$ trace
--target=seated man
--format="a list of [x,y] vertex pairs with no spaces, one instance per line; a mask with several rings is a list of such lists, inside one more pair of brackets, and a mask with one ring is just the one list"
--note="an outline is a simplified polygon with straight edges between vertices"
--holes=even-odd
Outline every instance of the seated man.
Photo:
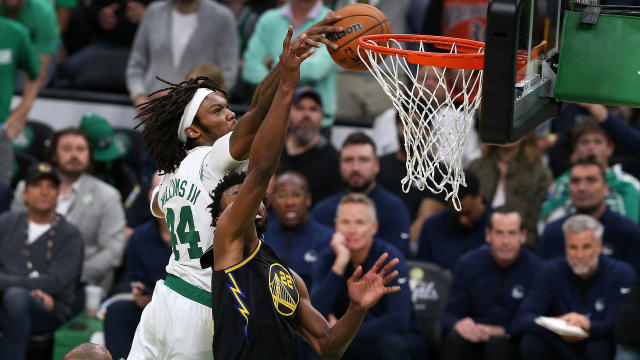
[[462,207],[460,212],[455,209],[453,203],[449,201],[448,208],[440,211],[425,221],[421,231],[418,248],[417,260],[435,263],[444,269],[453,270],[458,260],[464,253],[481,245],[485,242],[485,230],[491,210],[484,202],[477,177],[471,172],[465,170],[467,187],[459,187],[458,195]]
[[27,173],[23,198],[27,208],[27,212],[9,212],[0,216],[0,260],[0,329],[3,334],[0,340],[0,359],[24,359],[28,341],[31,334],[51,333],[74,315],[73,304],[82,267],[83,253],[83,243],[79,230],[55,212],[60,181],[51,165],[44,163],[40,163],[32,166]]
[[[104,321],[104,330],[106,346],[116,359],[125,358],[128,354],[143,310],[150,301],[156,282],[167,277],[166,266],[171,253],[171,235],[168,230],[165,218],[155,218],[136,227],[130,237],[126,255],[126,268],[127,278],[131,282],[133,300],[122,300],[113,302],[107,309]],[[159,185],[161,178],[157,172],[153,176],[151,189]],[[149,199],[152,200],[152,189],[149,194]]]
[[[640,219],[640,182],[633,176],[623,171],[621,165],[617,164],[609,168],[609,160],[614,150],[615,145],[612,139],[598,123],[591,119],[586,119],[574,126],[572,131],[573,145],[573,151],[572,160],[576,161],[589,159],[598,162],[606,171],[606,181],[609,185],[611,193],[607,194],[606,203],[612,211],[625,216],[637,223]],[[575,212],[576,205],[572,200],[569,189],[570,185],[570,174],[568,170],[558,177],[554,184],[553,197],[544,203],[541,212],[541,226],[548,224],[552,221],[564,216]]]
[[455,269],[452,286],[448,295],[447,306],[442,322],[444,331],[450,332],[443,343],[442,360],[455,359],[517,359],[517,344],[511,337],[511,323],[542,262],[537,256],[522,246],[526,239],[526,228],[521,215],[516,209],[509,206],[503,206],[494,210],[485,230],[488,247],[484,246],[470,251],[460,259]]
[[[636,271],[640,271],[640,227],[628,218],[613,211],[607,205],[606,198],[610,193],[603,168],[597,162],[585,160],[575,163],[570,170],[569,192],[571,200],[579,214],[586,214],[596,219],[604,226],[603,243],[603,254],[626,262],[633,266]],[[547,225],[539,241],[537,249],[538,255],[545,260],[564,256],[562,225],[570,216],[565,216]]]
[[[603,227],[598,221],[587,215],[579,214],[571,217],[562,225],[565,238],[566,257],[549,261],[543,265],[519,310],[513,325],[514,334],[522,336],[520,343],[520,351],[522,360],[537,359],[612,359],[614,354],[613,327],[615,317],[623,296],[627,291],[634,279],[634,271],[630,266],[622,262],[601,255],[603,246],[602,241]],[[588,333],[586,338],[559,336],[535,324],[534,320],[540,316],[558,317],[568,324],[579,327]]]
[[375,204],[363,194],[352,193],[346,195],[341,199],[336,212],[335,226],[336,230],[330,245],[321,255],[313,275],[312,301],[320,312],[327,317],[331,323],[343,316],[349,305],[349,292],[345,282],[360,266],[365,272],[372,267],[381,254],[387,253],[392,257],[396,257],[401,260],[397,266],[398,278],[393,283],[401,288],[399,292],[387,295],[371,308],[369,314],[345,355],[345,359],[406,359],[412,352],[420,354],[423,340],[412,309],[407,266],[404,257],[396,247],[378,238],[374,238],[378,226]]
[[311,218],[327,226],[333,226],[337,207],[340,200],[346,193],[361,193],[368,196],[375,204],[379,222],[378,237],[395,246],[405,254],[409,254],[409,242],[410,216],[402,200],[377,183],[376,178],[380,170],[379,161],[376,155],[375,144],[371,138],[363,133],[353,133],[347,137],[342,146],[340,153],[340,174],[346,186],[346,192],[341,192],[325,199],[314,205],[311,214]]
[[328,248],[334,231],[330,228],[310,219],[308,210],[311,204],[311,198],[306,179],[300,174],[293,172],[286,172],[276,177],[273,191],[270,195],[271,204],[277,215],[277,221],[271,222],[265,232],[264,239],[305,282],[307,286],[311,289],[311,275],[319,253]]

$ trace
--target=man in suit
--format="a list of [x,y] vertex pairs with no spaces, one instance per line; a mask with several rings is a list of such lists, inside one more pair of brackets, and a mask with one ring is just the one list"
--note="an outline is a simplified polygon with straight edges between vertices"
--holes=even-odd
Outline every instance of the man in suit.
[[[104,293],[108,293],[113,281],[115,269],[120,265],[125,247],[125,218],[119,192],[110,185],[88,174],[91,164],[91,152],[90,139],[84,131],[72,128],[67,128],[54,133],[46,152],[47,159],[57,167],[60,180],[60,188],[56,211],[80,230],[85,244],[82,280],[87,283],[101,286]],[[24,203],[21,196],[14,196],[12,210],[24,209]],[[24,191],[24,184],[19,184],[16,190],[16,195]]]

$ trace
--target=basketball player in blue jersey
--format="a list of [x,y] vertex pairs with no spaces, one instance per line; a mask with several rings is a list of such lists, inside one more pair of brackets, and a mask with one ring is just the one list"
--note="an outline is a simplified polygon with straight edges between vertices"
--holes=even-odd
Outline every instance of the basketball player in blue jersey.
[[[294,90],[299,80],[299,65],[312,50],[299,57],[288,45],[293,32],[290,26],[280,57],[281,79],[276,92],[277,102],[273,103],[251,146],[246,177],[236,172],[229,172],[213,191],[211,209],[216,231],[213,246],[213,273],[212,280],[214,333],[213,338],[214,358],[239,360],[258,359],[297,359],[296,331],[324,358],[340,358],[354,337],[368,310],[385,294],[400,290],[400,286],[385,286],[398,275],[393,268],[398,262],[397,258],[383,265],[389,255],[383,254],[365,275],[359,266],[348,281],[349,294],[351,302],[344,316],[332,327],[312,305],[305,284],[261,238],[266,216],[263,200],[269,180],[276,170],[286,137],[287,121]],[[203,263],[211,253],[203,255]]]
[[[211,331],[211,269],[202,269],[199,262],[204,250],[211,246],[214,232],[211,216],[207,208],[210,202],[208,194],[229,169],[243,169],[255,134],[271,106],[281,77],[281,65],[277,64],[257,88],[248,111],[240,121],[236,121],[235,114],[227,108],[229,95],[214,82],[202,77],[180,83],[159,91],[165,94],[142,105],[138,117],[144,126],[144,135],[147,149],[161,172],[165,174],[160,184],[154,191],[151,207],[153,215],[165,218],[170,233],[173,253],[167,265],[167,278],[156,285],[151,303],[145,308],[136,332],[128,359],[211,359],[210,335]],[[312,47],[319,47],[321,42],[331,46],[336,46],[321,35],[326,32],[340,31],[331,24],[340,18],[329,14],[323,20],[298,37],[291,48],[298,54],[304,54]]]

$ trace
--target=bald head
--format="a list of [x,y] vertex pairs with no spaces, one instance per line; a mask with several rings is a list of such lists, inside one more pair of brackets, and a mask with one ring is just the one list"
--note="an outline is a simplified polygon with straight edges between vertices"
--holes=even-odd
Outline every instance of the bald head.
[[102,346],[94,343],[83,343],[70,350],[61,360],[112,360],[110,353]]
[[278,187],[282,187],[286,185],[292,185],[299,188],[301,191],[308,192],[308,184],[306,178],[302,175],[296,172],[289,171],[281,174],[277,177],[274,186],[274,192],[278,191]]

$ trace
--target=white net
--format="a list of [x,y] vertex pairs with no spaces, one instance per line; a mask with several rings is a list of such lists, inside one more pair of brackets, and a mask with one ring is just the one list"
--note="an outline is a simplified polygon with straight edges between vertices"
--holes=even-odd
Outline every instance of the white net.
[[[460,201],[457,194],[460,186],[466,186],[465,175],[462,166],[462,159],[464,144],[472,123],[474,113],[478,109],[482,87],[482,70],[470,70],[410,64],[405,57],[398,55],[388,55],[384,61],[379,60],[385,56],[373,50],[361,48],[359,52],[361,60],[366,64],[371,74],[375,77],[398,111],[404,127],[404,147],[407,155],[406,168],[408,173],[402,181],[403,191],[408,192],[413,183],[420,191],[427,188],[434,193],[445,192],[447,200],[451,199],[456,209],[461,210]],[[409,43],[390,39],[386,43],[374,42],[379,46],[400,49],[405,49]],[[426,41],[415,42],[419,52],[425,52],[428,46]],[[453,43],[449,53],[457,54],[457,45]],[[478,53],[483,53],[485,48],[481,48]]]

